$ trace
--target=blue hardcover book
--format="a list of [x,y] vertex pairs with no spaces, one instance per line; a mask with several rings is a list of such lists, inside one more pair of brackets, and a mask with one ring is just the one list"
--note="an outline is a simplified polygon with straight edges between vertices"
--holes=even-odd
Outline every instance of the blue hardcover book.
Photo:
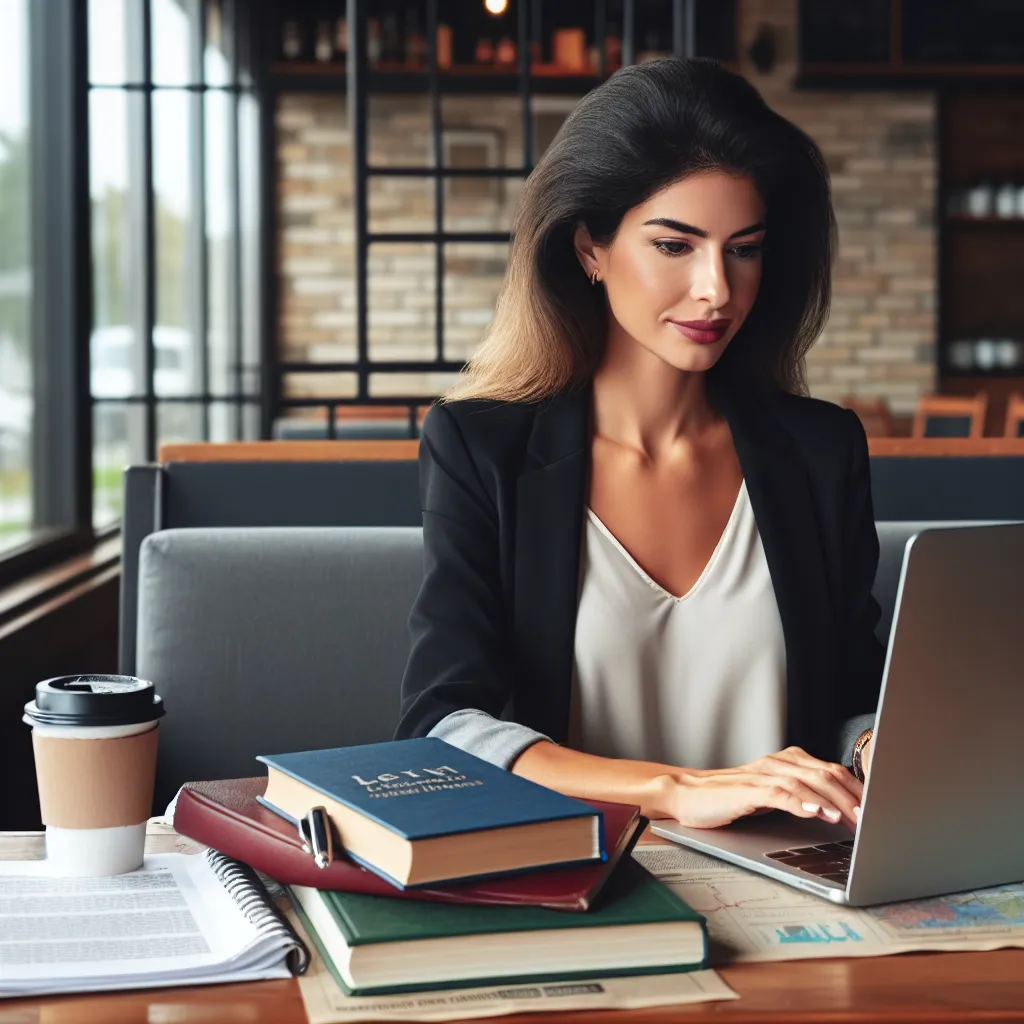
[[291,820],[301,819],[312,806],[324,806],[344,852],[400,889],[605,859],[603,815],[592,806],[528,781],[433,737],[257,757],[268,766],[268,785],[261,804]]

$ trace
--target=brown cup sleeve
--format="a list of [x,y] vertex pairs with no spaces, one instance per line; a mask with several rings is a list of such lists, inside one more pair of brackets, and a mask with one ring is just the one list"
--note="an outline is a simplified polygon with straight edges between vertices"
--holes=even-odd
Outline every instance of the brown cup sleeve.
[[103,739],[80,739],[32,735],[42,820],[46,825],[71,829],[89,829],[135,825],[146,821],[151,814],[154,789],[158,728],[154,727],[148,731],[127,737]]

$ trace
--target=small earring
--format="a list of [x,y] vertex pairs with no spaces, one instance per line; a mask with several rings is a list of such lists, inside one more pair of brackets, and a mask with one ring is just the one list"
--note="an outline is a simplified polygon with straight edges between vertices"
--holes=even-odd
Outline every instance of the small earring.
[[598,278],[598,272],[596,268],[591,275],[590,282],[592,286],[596,285]]

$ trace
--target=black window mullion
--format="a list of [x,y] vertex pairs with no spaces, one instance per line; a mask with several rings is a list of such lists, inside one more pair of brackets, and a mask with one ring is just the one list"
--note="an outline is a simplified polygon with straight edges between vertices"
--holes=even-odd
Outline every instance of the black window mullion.
[[[209,313],[209,294],[206,205],[206,156],[205,109],[207,92],[203,88],[188,92],[190,109],[189,130],[191,136],[189,173],[193,215],[189,225],[188,248],[191,253],[188,271],[194,301],[189,325],[194,333],[193,351],[197,352],[200,371],[199,389],[205,397],[210,392]],[[206,35],[206,20],[203,0],[193,0],[189,13],[191,17],[190,76],[194,83],[204,83],[204,62]],[[202,406],[202,440],[210,440],[210,403],[204,399]]]
[[607,49],[606,45],[607,29],[607,0],[595,0],[594,8],[595,20],[595,41],[597,48],[599,62],[598,71],[599,78],[604,79],[607,75]]
[[[228,304],[232,378],[233,382],[232,389],[236,396],[241,396],[246,388],[244,379],[242,269],[240,173],[240,141],[238,107],[241,95],[233,92],[229,106],[228,123],[229,142],[228,155],[229,164],[228,169],[231,194],[229,210],[229,259],[228,276],[232,293]],[[244,436],[244,421],[242,403],[235,405],[235,438],[241,440]],[[265,329],[272,330],[268,324]]]
[[673,53],[676,58],[687,58],[695,56],[695,0],[673,0],[672,17],[673,43]]
[[444,231],[444,180],[443,123],[438,74],[436,46],[438,15],[438,0],[427,0],[428,82],[431,128],[434,151],[434,188],[436,241],[435,246],[435,352],[438,363],[444,362],[444,295],[445,247],[442,238]]
[[92,410],[90,400],[91,262],[88,121],[88,31],[85,5],[68,5],[57,0],[38,0],[29,6],[30,155],[32,176],[30,191],[31,347],[33,366],[32,483],[33,527],[91,533]]
[[[232,291],[229,307],[229,328],[232,354],[233,388],[237,400],[234,406],[234,435],[237,440],[244,439],[244,405],[241,398],[245,390],[243,332],[241,213],[241,184],[239,107],[241,96],[239,69],[242,23],[238,7],[240,0],[227,0],[223,8],[224,31],[232,88],[228,117],[229,146],[228,151],[228,170],[230,186],[229,235],[230,239],[228,277]],[[264,328],[273,338],[274,332],[269,322]],[[267,208],[267,216],[271,218],[272,212]],[[274,246],[267,246],[270,252],[274,252]],[[264,400],[272,400],[268,393]]]
[[635,63],[635,0],[623,0],[622,53],[622,65],[631,65]]
[[522,118],[522,167],[528,171],[532,167],[533,147],[530,50],[529,9],[526,0],[521,0],[517,5],[517,47],[519,72],[518,81]]
[[368,160],[367,143],[367,128],[366,7],[365,0],[347,0],[347,19],[350,35],[348,77],[348,116],[353,165],[353,202],[354,220],[357,352],[359,366],[357,388],[359,397],[363,399],[369,397],[368,346],[368,279],[369,237],[367,199]]
[[142,302],[141,312],[145,393],[145,449],[147,461],[156,461],[157,422],[155,388],[155,356],[154,333],[156,315],[155,200],[153,145],[153,122],[151,0],[142,0],[141,9],[143,39],[141,48],[143,100],[140,155],[143,259]]

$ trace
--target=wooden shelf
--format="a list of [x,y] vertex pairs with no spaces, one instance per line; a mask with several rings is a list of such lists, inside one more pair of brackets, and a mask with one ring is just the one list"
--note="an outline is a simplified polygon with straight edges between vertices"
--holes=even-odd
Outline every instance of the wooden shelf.
[[1024,217],[1006,217],[990,216],[980,217],[964,214],[948,214],[945,219],[947,224],[958,226],[964,225],[979,226],[1015,226],[1019,228],[1024,228]]
[[[270,81],[276,92],[345,92],[347,85],[347,78],[343,64],[277,61],[270,65]],[[517,94],[520,89],[520,78],[515,68],[467,65],[449,68],[439,73],[439,91],[445,94]],[[372,94],[425,94],[429,87],[429,77],[426,71],[401,66],[383,67],[368,68],[368,88]],[[598,76],[550,69],[549,65],[539,65],[530,73],[530,91],[535,94],[582,95],[604,81]]]

